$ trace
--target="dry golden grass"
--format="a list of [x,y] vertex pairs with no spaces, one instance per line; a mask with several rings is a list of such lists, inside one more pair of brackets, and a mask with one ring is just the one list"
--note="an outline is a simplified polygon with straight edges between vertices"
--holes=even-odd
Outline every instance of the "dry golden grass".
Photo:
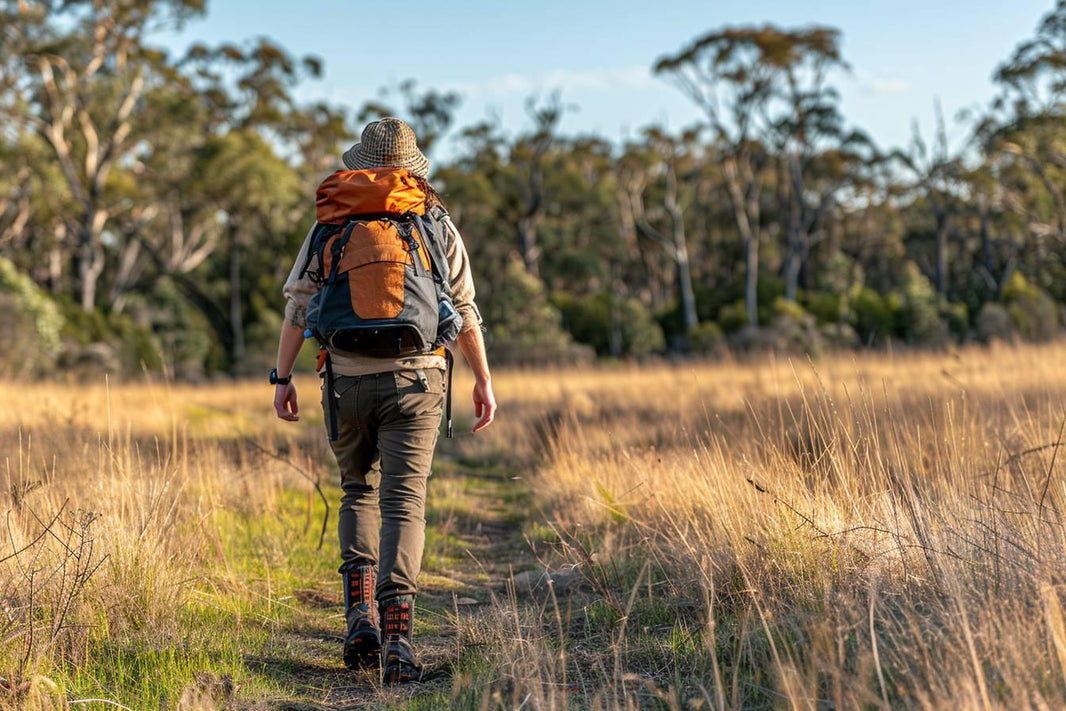
[[[579,563],[587,592],[529,603],[506,595],[474,621],[457,621],[460,656],[451,702],[474,707],[631,707],[703,703],[707,708],[1057,708],[1066,704],[1066,529],[1066,454],[1059,450],[1066,413],[1066,345],[924,353],[843,355],[810,362],[802,359],[499,373],[500,420],[483,436],[458,438],[459,451],[470,460],[500,460],[531,486],[538,513],[526,520],[527,533],[548,565]],[[271,418],[268,389],[256,383],[197,387],[158,383],[80,386],[0,384],[0,459],[4,524],[0,540],[0,708],[7,702],[2,688],[16,684],[39,708],[64,707],[73,689],[96,689],[77,670],[106,668],[108,644],[146,636],[159,646],[188,634],[186,610],[225,612],[225,624],[274,613],[242,599],[250,569],[266,590],[313,557],[293,558],[286,548],[296,522],[255,539],[256,553],[233,532],[284,507],[308,487],[288,465],[255,455],[260,446],[299,462],[326,462],[316,381],[300,380],[304,424],[294,429]],[[456,380],[457,412],[466,412],[469,380]],[[240,654],[214,667],[241,675]]]
[[[552,501],[544,506],[579,559],[589,547],[602,557],[590,572],[615,585],[615,604],[626,618],[640,600],[687,599],[698,608],[676,624],[700,627],[686,674],[609,675],[608,705],[630,705],[634,682],[659,684],[673,703],[698,698],[715,707],[787,706],[791,707],[1054,708],[1066,703],[1066,634],[1058,589],[1066,582],[1066,537],[1062,515],[1066,501],[1066,456],[1058,451],[1066,416],[1066,348],[1059,347],[975,349],[953,354],[859,355],[815,362],[770,360],[754,366],[730,364],[535,376],[508,386],[550,412],[539,419],[531,442],[543,452],[537,487]],[[608,574],[619,564],[631,574]]]
[[[47,383],[28,385],[8,382],[0,387],[7,405],[0,418],[0,510],[4,515],[0,546],[0,708],[64,708],[75,696],[106,696],[110,689],[153,706],[210,656],[227,673],[240,659],[240,649],[219,650],[196,637],[209,637],[211,622],[204,619],[193,632],[187,622],[219,612],[239,625],[246,592],[259,577],[259,560],[233,559],[244,554],[247,541],[233,542],[237,528],[280,508],[280,498],[295,485],[287,465],[257,456],[240,438],[251,436],[264,447],[293,449],[292,439],[275,438],[279,430],[263,415],[263,387],[185,388],[160,384],[71,386]],[[179,659],[170,651],[183,645],[198,650],[198,658]],[[266,543],[282,546],[289,531],[281,530]],[[145,673],[156,663],[158,674]]]

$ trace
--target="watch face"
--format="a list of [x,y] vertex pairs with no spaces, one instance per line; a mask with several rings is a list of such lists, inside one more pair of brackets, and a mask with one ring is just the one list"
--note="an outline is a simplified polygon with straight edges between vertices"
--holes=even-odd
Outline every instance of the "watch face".
[[270,384],[277,384],[278,380],[277,373],[277,369],[275,368],[270,372],[269,380]]

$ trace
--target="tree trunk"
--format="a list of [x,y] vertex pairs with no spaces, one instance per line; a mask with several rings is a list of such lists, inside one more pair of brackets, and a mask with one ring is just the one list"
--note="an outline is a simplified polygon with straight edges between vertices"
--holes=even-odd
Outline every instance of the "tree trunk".
[[677,265],[678,277],[680,288],[681,303],[684,319],[686,333],[690,332],[698,326],[699,322],[694,293],[690,264],[689,259],[684,243],[678,243]]
[[124,311],[129,291],[136,278],[139,267],[142,241],[131,236],[121,250],[109,298],[111,311],[120,313]]
[[686,333],[692,331],[699,323],[695,299],[684,221],[684,216],[677,197],[677,180],[674,168],[671,164],[666,171],[666,189],[664,207],[671,219],[673,251],[676,264],[681,304]]
[[64,292],[63,271],[64,254],[61,246],[66,240],[68,231],[67,224],[57,220],[53,231],[54,243],[49,252],[48,271],[48,284],[50,292],[57,297]]
[[536,232],[537,214],[520,218],[518,226],[518,232],[521,255],[527,271],[532,275],[539,278],[539,250],[536,243]]
[[781,182],[791,187],[783,192],[787,195],[783,205],[786,215],[786,257],[784,266],[785,296],[786,300],[794,302],[797,300],[799,280],[808,238],[804,231],[803,214],[802,174],[796,156],[789,156],[786,170],[788,176],[782,176]]
[[79,237],[78,266],[80,293],[80,305],[85,313],[91,313],[95,307],[98,282],[104,268],[105,261],[100,242],[102,231],[107,219],[107,211],[91,208],[87,213],[87,219],[80,229]]
[[[622,194],[623,214],[623,229],[627,229],[627,220],[635,228],[634,237],[638,231],[649,239],[636,242],[638,253],[647,273],[647,283],[651,296],[651,306],[653,310],[658,310],[674,298],[673,285],[666,275],[675,272],[676,260],[670,254],[669,265],[665,264],[663,246],[672,249],[672,245],[666,244],[666,239],[661,235],[647,222],[643,200],[644,183],[640,181],[628,184]],[[654,242],[657,248],[649,248],[648,241]]]
[[803,265],[803,247],[801,242],[800,233],[792,224],[788,226],[788,253],[785,259],[785,295],[786,301],[795,302],[797,293],[800,293],[800,272]]
[[[28,196],[19,196],[16,210],[13,217],[7,226],[0,230],[0,248],[6,247],[10,243],[17,244],[22,241],[25,229],[33,214],[32,205]],[[5,215],[9,205],[13,200],[5,200],[0,206],[0,217]]]
[[245,360],[245,346],[243,328],[243,313],[241,281],[241,252],[237,237],[237,230],[233,229],[231,233],[231,244],[229,265],[230,299],[229,309],[230,329],[233,336],[233,346],[230,354],[231,362],[231,373],[235,376],[239,374]]
[[991,224],[987,199],[985,195],[979,196],[980,224],[980,232],[984,265],[986,271],[990,278],[994,279],[996,257],[992,241],[991,230]]
[[951,219],[950,215],[939,210],[936,214],[936,250],[935,283],[936,291],[941,298],[946,298],[948,285],[948,237],[950,229]]
[[[759,252],[758,235],[749,216],[749,212],[752,208],[751,201],[744,196],[746,192],[758,192],[757,187],[751,184],[742,187],[739,179],[736,159],[730,157],[723,164],[726,185],[729,193],[739,234],[745,249],[745,301],[748,323],[752,327],[758,327],[758,256]],[[753,197],[757,204],[758,194]]]
[[746,308],[749,326],[758,327],[758,280],[759,246],[757,237],[753,234],[745,238],[746,254],[746,274],[745,297]]
[[609,325],[608,348],[610,357],[618,358],[622,356],[623,341],[621,311],[619,304],[619,296],[617,286],[618,282],[616,278],[617,266],[612,264],[610,269],[611,277],[608,292]]
[[811,246],[812,242],[810,233],[806,238],[799,263],[797,279],[798,287],[805,290],[809,290],[811,283],[810,268]]
[[49,252],[48,265],[48,286],[51,293],[58,296],[62,290],[62,252],[57,248],[53,247]]

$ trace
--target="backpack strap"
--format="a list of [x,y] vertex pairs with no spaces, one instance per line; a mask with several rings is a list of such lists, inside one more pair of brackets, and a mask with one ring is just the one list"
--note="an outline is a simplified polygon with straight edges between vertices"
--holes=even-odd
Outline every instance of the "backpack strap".
[[420,219],[416,219],[416,223],[419,227],[433,267],[434,275],[443,294],[450,298],[450,271],[446,256],[447,232],[444,226],[444,220],[448,215],[442,206],[434,206]]
[[425,250],[430,256],[430,263],[433,267],[433,280],[437,282],[437,287],[442,294],[450,298],[452,294],[451,283],[449,276],[448,262],[441,246],[443,235],[443,225],[430,214],[426,214],[415,218],[415,225],[422,237],[422,241],[425,245]]
[[[324,264],[321,252],[323,246],[328,239],[341,230],[341,226],[333,224],[316,223],[308,246],[307,255],[300,272],[300,277],[308,276],[317,284],[321,284],[327,276],[322,273]],[[318,264],[317,269],[312,269],[312,262],[318,256]]]

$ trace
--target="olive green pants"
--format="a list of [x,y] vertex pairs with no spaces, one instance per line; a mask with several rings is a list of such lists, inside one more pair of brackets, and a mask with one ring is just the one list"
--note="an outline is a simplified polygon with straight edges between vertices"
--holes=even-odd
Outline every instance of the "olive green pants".
[[[396,371],[369,375],[335,377],[333,390],[338,418],[338,439],[331,443],[340,471],[343,494],[339,515],[339,538],[343,567],[355,564],[378,564],[376,598],[380,601],[399,595],[415,595],[424,547],[426,489],[442,414],[445,385],[444,370],[428,369],[421,371]],[[326,404],[327,387],[323,387],[323,408]]]

